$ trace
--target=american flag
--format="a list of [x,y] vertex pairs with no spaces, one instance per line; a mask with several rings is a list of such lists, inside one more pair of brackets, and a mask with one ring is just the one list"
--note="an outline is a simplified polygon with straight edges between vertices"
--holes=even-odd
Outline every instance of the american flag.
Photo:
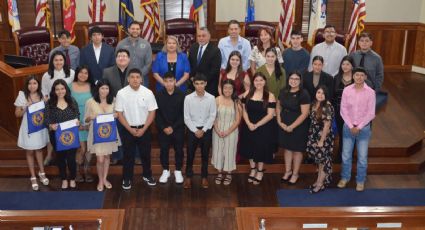
[[205,27],[205,19],[203,5],[203,0],[193,0],[193,3],[190,9],[189,19],[191,19],[195,21],[199,29],[201,27]]
[[290,35],[292,31],[294,19],[295,11],[295,0],[281,0],[282,9],[280,14],[279,21],[279,38],[282,43],[283,44],[288,47],[289,45],[290,39]]
[[106,9],[106,5],[104,0],[90,0],[88,3],[88,7],[89,23],[99,22],[103,22],[103,18],[104,12]]
[[41,27],[44,26],[48,28],[50,28],[49,17],[50,19],[50,13],[49,6],[47,2],[47,0],[37,0],[36,7],[36,15],[35,26]]
[[366,6],[365,1],[367,0],[353,0],[353,9],[350,21],[349,28],[350,42],[349,49],[349,53],[353,52],[356,50],[357,42],[357,37],[364,29],[364,23],[366,15]]
[[141,0],[140,5],[141,3],[140,8],[141,8],[144,14],[144,19],[143,21],[141,37],[145,39],[150,42],[157,42],[159,38],[160,32],[160,13],[159,4],[157,0]]

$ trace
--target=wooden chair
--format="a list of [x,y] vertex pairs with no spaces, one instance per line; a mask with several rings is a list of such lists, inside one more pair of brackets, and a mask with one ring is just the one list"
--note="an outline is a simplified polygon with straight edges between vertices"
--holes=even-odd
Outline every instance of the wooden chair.
[[181,48],[183,52],[187,52],[192,44],[195,43],[196,39],[196,30],[197,30],[195,21],[188,19],[181,18],[177,18],[175,19],[171,19],[166,21],[165,24],[165,34],[166,36],[171,35],[176,36],[180,44]]
[[113,22],[96,22],[86,25],[88,26],[84,26],[85,42],[85,44],[88,44],[90,40],[89,35],[89,30],[95,26],[97,26],[101,28],[104,36],[103,38],[103,42],[114,47],[116,47],[118,43],[121,39],[121,33],[117,23]]
[[53,47],[53,41],[51,32],[45,27],[28,27],[15,31],[13,34],[16,50],[16,55],[21,56],[25,56],[34,59],[36,65],[47,64],[49,61],[49,54]]

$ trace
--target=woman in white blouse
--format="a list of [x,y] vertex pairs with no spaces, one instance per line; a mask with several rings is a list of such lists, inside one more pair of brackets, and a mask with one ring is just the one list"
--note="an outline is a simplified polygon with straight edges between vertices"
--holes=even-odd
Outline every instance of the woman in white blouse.
[[251,64],[250,63],[250,68],[252,75],[254,75],[256,71],[257,68],[265,64],[266,63],[265,54],[265,50],[270,47],[275,47],[277,52],[277,57],[280,64],[284,63],[283,62],[282,55],[280,48],[274,46],[276,46],[271,30],[270,30],[266,28],[261,28],[258,33],[259,38],[258,43],[256,46],[254,46],[251,52],[249,59]]
[[53,84],[57,79],[61,79],[65,80],[66,83],[69,84],[74,81],[74,70],[70,69],[70,68],[66,63],[66,57],[64,53],[60,51],[55,51],[51,56],[49,63],[48,71],[43,75],[41,85],[42,83],[42,93],[45,98],[48,98]]
[[[70,69],[70,68],[66,63],[66,57],[64,53],[60,51],[55,51],[51,56],[49,63],[48,71],[43,75],[41,83],[41,90],[43,97],[47,100],[51,91],[52,86],[55,81],[59,79],[63,79],[68,84],[72,83],[74,79],[74,70]],[[52,147],[50,142],[47,147],[47,153],[46,157],[44,161],[44,165],[48,165],[52,158]]]

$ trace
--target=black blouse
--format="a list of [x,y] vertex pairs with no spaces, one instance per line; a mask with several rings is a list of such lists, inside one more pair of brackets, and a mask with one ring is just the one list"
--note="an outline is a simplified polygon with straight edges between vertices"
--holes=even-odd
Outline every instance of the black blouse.
[[52,106],[48,103],[47,103],[45,111],[45,121],[47,126],[51,124],[54,124],[63,122],[68,121],[74,119],[79,119],[80,114],[78,109],[78,105],[74,99],[72,99],[72,101],[73,105],[68,104],[68,106],[64,109],[63,110],[57,107],[57,105]]
[[316,96],[316,95],[317,87],[323,85],[327,87],[328,91],[328,97],[329,99],[333,98],[333,77],[327,73],[322,71],[320,74],[320,77],[318,85],[314,88],[313,79],[313,72],[308,72],[303,75],[303,86],[308,92],[313,101]]

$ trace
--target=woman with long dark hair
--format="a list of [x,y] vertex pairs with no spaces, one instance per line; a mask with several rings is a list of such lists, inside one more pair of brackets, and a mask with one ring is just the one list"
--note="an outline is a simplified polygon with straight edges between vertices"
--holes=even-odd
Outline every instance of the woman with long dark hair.
[[[70,69],[66,62],[66,57],[64,53],[60,51],[56,51],[51,54],[48,67],[48,71],[42,76],[41,84],[41,88],[44,99],[48,99],[51,92],[52,86],[54,82],[58,79],[63,79],[68,84],[73,83],[75,73],[74,70]],[[47,155],[44,161],[44,165],[48,165],[52,159],[52,147],[50,142],[47,147]]]
[[329,100],[326,86],[319,86],[316,92],[315,98],[311,106],[310,113],[310,124],[309,133],[306,151],[309,158],[313,160],[318,166],[318,174],[317,179],[314,184],[310,186],[310,193],[317,193],[324,190],[331,182],[332,166],[332,158],[334,139],[334,135],[331,128],[331,124],[334,114],[334,110]]
[[[79,120],[79,114],[78,105],[72,96],[70,90],[66,81],[62,79],[58,79],[53,84],[50,94],[50,98],[47,103],[45,121],[50,131],[49,134],[52,145],[55,150],[58,161],[58,166],[62,182],[61,189],[67,189],[68,187],[76,188],[76,184],[75,180],[76,176],[76,154],[77,148],[74,148],[62,151],[57,151],[55,133],[57,130],[60,123],[76,119],[79,126],[78,118]],[[69,170],[69,176],[68,178],[67,169]]]
[[332,98],[333,96],[333,77],[329,74],[323,71],[323,68],[325,61],[322,56],[317,55],[319,56],[314,56],[312,60],[312,71],[308,72],[303,75],[303,84],[304,88],[309,92],[310,98],[314,98],[316,93],[317,88],[321,85],[325,85],[328,88],[329,92],[329,97]]
[[[85,111],[85,107],[86,103],[92,96],[92,91],[94,87],[94,83],[89,70],[88,66],[81,66],[76,69],[74,81],[69,85],[72,97],[76,100],[80,114],[79,120],[82,121],[80,124],[79,130],[80,148],[78,149],[76,158],[77,162],[77,174],[76,181],[81,182],[85,181],[88,182],[92,182],[93,178],[88,171],[91,155],[87,153],[87,126],[84,121]],[[84,179],[80,172],[81,165],[84,169]]]
[[34,167],[34,154],[39,168],[38,176],[44,185],[49,185],[49,179],[46,177],[44,169],[42,149],[47,145],[48,139],[47,129],[43,129],[39,131],[30,134],[28,133],[27,108],[31,105],[44,100],[41,91],[41,87],[40,83],[35,76],[30,76],[25,81],[23,91],[19,91],[18,96],[15,101],[14,105],[16,106],[15,115],[18,118],[22,117],[22,121],[20,126],[17,146],[26,150],[26,157],[28,166],[31,176],[30,180],[32,189],[36,191],[40,189],[38,185]]
[[281,90],[282,89],[286,86],[286,75],[285,71],[281,66],[278,60],[278,54],[276,48],[272,47],[265,49],[265,55],[266,63],[257,69],[257,72],[261,72],[262,73],[266,76],[267,82],[267,86],[269,91],[274,94],[275,97],[278,97]]
[[112,94],[110,90],[110,84],[104,80],[100,80],[96,82],[96,86],[93,92],[93,97],[87,101],[85,111],[85,122],[89,124],[89,130],[87,142],[88,148],[88,152],[92,154],[96,154],[97,160],[97,164],[96,162],[98,177],[99,179],[97,187],[97,191],[103,191],[104,187],[111,190],[112,186],[111,184],[107,179],[109,169],[110,159],[110,155],[118,150],[118,145],[120,145],[120,141],[112,142],[100,143],[94,144],[93,141],[93,121],[98,115],[103,114],[114,113],[114,116],[117,116],[114,112],[114,99]]
[[341,162],[342,144],[342,134],[343,126],[344,122],[340,114],[340,108],[343,90],[348,86],[354,83],[352,72],[354,65],[354,59],[350,56],[346,56],[341,60],[340,68],[338,74],[334,78],[334,94],[331,100],[333,106],[335,110],[335,119],[338,133],[339,137],[339,143],[338,152],[335,161],[337,162]]
[[[221,89],[222,95],[216,98],[217,111],[217,115],[213,126],[214,130],[212,138],[212,164],[219,172],[215,180],[216,184],[220,184],[229,185],[232,180],[231,172],[236,169],[236,157],[238,138],[238,127],[241,120],[242,110],[240,102],[235,90],[234,80],[227,79],[221,82]],[[223,171],[227,172],[226,176],[223,178]]]
[[302,81],[302,77],[299,72],[295,72],[289,75],[288,86],[281,91],[278,99],[276,111],[277,117],[277,122],[279,126],[279,146],[284,149],[285,171],[284,175],[281,179],[281,182],[287,182],[290,184],[295,184],[298,180],[299,176],[299,172],[306,146],[309,126],[308,121],[308,117],[310,105],[310,97],[307,91],[303,88]]
[[242,95],[245,91],[249,90],[250,86],[250,80],[248,75],[247,72],[243,71],[242,65],[243,65],[241,53],[238,51],[233,51],[229,54],[229,58],[227,62],[226,68],[221,70],[220,72],[218,89],[219,95],[222,95],[222,88],[221,83],[225,80],[229,79],[234,81],[234,86],[235,86],[234,90],[235,92],[238,96]]
[[273,159],[273,138],[275,138],[272,134],[273,126],[271,120],[272,120],[275,112],[276,100],[273,94],[268,91],[266,84],[267,80],[264,74],[257,72],[253,77],[253,83],[251,89],[243,94],[243,116],[245,123],[242,130],[241,145],[241,155],[248,159],[250,164],[251,170],[247,181],[257,185],[261,183],[265,171],[264,166],[265,163],[272,163]]

